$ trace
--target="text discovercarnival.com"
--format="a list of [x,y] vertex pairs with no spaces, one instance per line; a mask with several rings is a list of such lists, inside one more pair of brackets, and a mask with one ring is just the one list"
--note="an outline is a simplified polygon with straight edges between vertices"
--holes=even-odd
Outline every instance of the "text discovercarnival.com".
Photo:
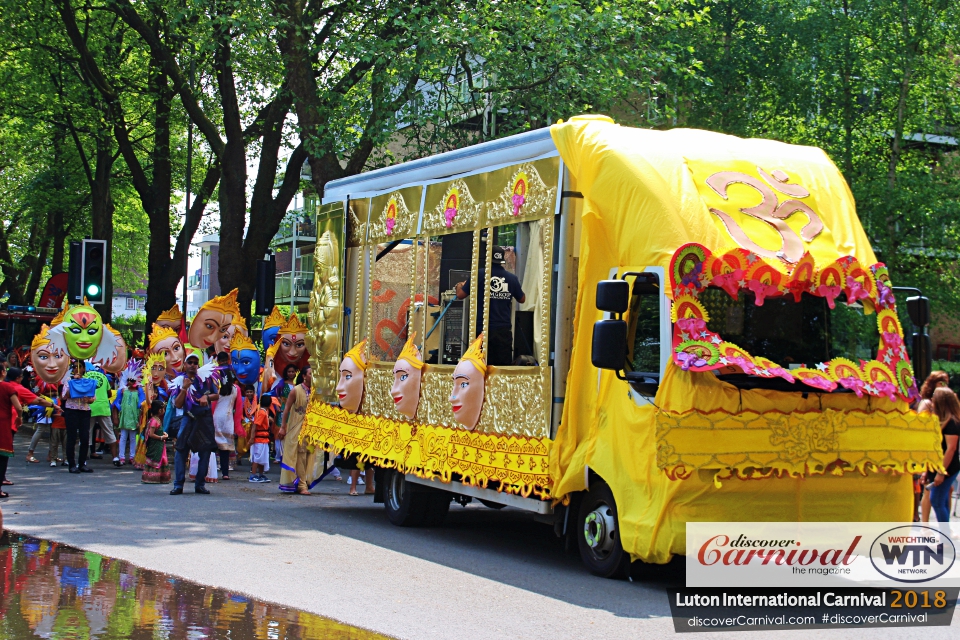
[[801,629],[902,626],[950,626],[960,589],[960,564],[955,560],[960,539],[960,525],[947,523],[770,523],[766,522],[708,523],[687,523],[686,588],[669,590],[670,604],[676,631]]

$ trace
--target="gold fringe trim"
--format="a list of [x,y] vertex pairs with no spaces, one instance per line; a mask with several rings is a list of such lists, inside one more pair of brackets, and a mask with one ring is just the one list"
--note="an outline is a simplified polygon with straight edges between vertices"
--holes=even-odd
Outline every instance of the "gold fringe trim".
[[422,478],[450,482],[455,473],[463,484],[485,488],[493,481],[498,482],[497,491],[545,500],[551,499],[548,456],[552,441],[547,438],[469,432],[461,429],[432,425],[419,425],[384,417],[353,414],[315,399],[309,404],[300,435],[300,441],[317,448],[359,455],[361,461],[415,475]]

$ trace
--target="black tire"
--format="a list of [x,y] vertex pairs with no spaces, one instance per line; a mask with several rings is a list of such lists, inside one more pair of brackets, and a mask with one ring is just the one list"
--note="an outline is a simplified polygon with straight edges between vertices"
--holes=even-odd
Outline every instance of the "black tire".
[[503,509],[506,505],[482,499],[478,499],[480,503],[487,507],[492,509],[497,510]]
[[442,491],[437,491],[433,492],[414,494],[422,497],[426,502],[425,516],[422,525],[428,527],[436,527],[442,525],[448,513],[453,496],[452,494]]
[[434,490],[415,488],[405,480],[404,474],[393,470],[386,470],[384,477],[384,502],[388,517],[392,524],[405,527],[438,526],[443,522],[449,510],[452,493]]
[[600,577],[618,579],[623,579],[629,576],[630,568],[630,556],[622,549],[619,533],[619,526],[615,499],[608,485],[600,479],[592,479],[590,489],[582,497],[575,530],[581,559],[591,573]]

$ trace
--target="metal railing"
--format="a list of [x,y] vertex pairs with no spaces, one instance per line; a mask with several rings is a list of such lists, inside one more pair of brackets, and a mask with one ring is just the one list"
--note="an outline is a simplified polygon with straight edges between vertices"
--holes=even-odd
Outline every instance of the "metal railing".
[[293,217],[288,216],[281,224],[279,229],[275,237],[281,239],[292,238],[295,230],[298,237],[306,239],[315,238],[316,232],[316,222],[314,217],[301,211],[296,211]]
[[298,271],[294,272],[284,272],[276,274],[275,285],[275,299],[278,304],[282,304],[289,303],[291,296],[291,285],[293,288],[294,300],[308,300],[313,288],[313,273],[305,271]]

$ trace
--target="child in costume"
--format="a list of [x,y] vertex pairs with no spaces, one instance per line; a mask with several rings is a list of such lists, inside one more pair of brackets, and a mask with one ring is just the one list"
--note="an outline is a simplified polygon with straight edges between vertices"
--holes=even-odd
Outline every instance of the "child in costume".
[[127,464],[128,458],[130,465],[134,463],[137,450],[137,442],[136,435],[140,428],[141,407],[145,401],[145,393],[140,384],[141,370],[142,365],[139,361],[131,360],[121,375],[120,381],[123,387],[118,390],[114,405],[119,415],[120,439],[119,451],[113,462],[115,466],[119,467]]
[[271,435],[271,421],[269,416],[268,409],[271,405],[273,400],[270,396],[264,395],[260,398],[260,407],[257,411],[253,421],[253,440],[250,450],[251,472],[248,482],[257,483],[269,482],[269,480],[264,473],[269,470],[269,443]]
[[161,400],[155,399],[149,407],[147,424],[144,432],[146,444],[146,458],[142,475],[141,482],[149,484],[165,484],[171,482],[171,472],[167,460],[165,442],[167,435],[162,429],[162,422],[165,406]]

